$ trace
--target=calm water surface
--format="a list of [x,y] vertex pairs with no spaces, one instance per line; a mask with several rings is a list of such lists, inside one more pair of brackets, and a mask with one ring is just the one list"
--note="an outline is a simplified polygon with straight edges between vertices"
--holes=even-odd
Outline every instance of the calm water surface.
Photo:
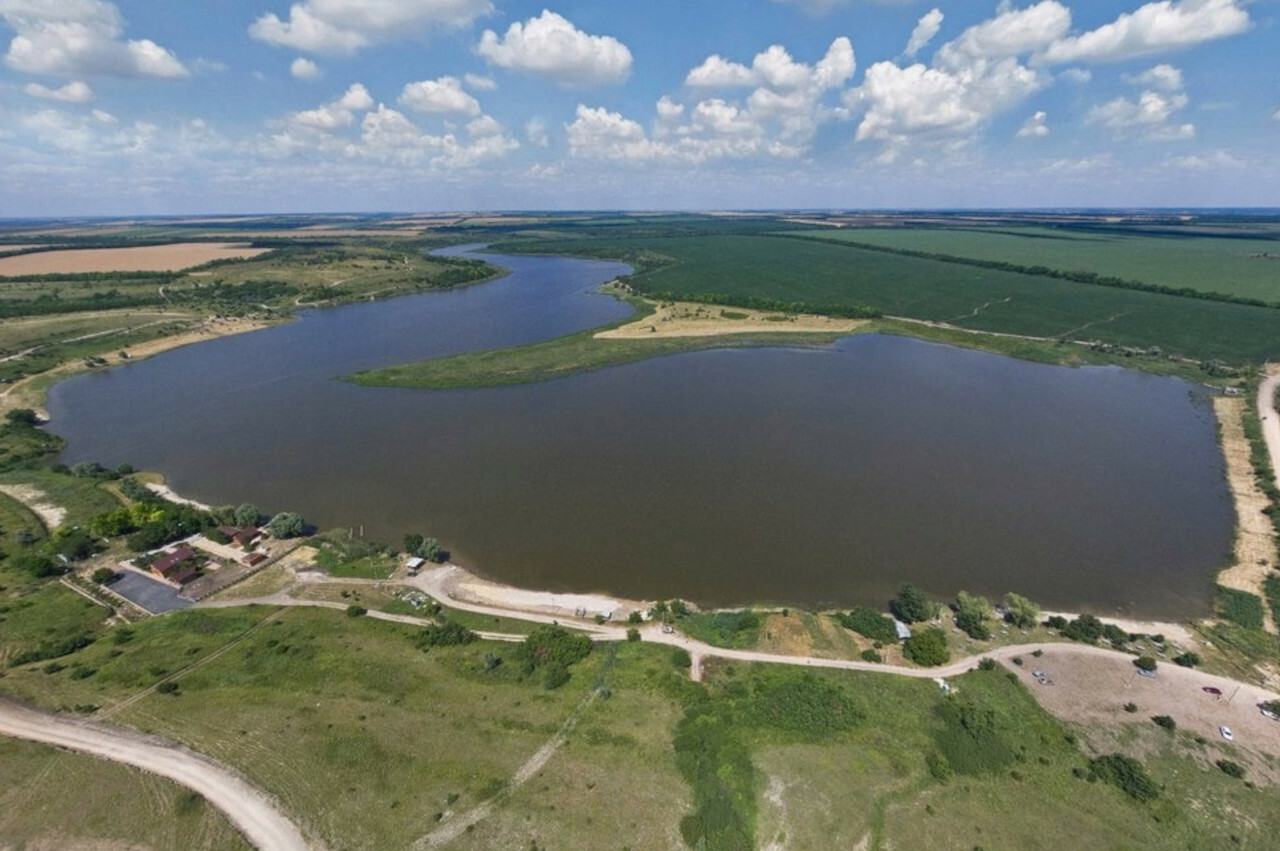
[[595,326],[625,316],[630,308],[592,290],[627,269],[619,264],[552,258],[501,257],[511,276],[482,286],[307,313],[290,325],[182,349],[139,363],[70,380],[51,392],[52,428],[70,440],[64,458],[162,470],[178,491],[213,504],[252,501],[269,510],[295,509],[320,526],[363,524],[367,534],[395,543],[409,530],[438,536],[464,564],[502,581],[557,590],[603,590],[643,598],[680,596],[710,605],[767,600],[798,605],[880,603],[905,579],[938,593],[1021,591],[1048,606],[1181,618],[1207,609],[1212,571],[1228,557],[1234,520],[1211,410],[1202,391],[1182,381],[1112,368],[1064,369],[894,337],[856,336],[825,350],[749,349],[694,352],[523,387],[451,391],[362,388],[333,379],[358,370],[434,356],[527,343]]

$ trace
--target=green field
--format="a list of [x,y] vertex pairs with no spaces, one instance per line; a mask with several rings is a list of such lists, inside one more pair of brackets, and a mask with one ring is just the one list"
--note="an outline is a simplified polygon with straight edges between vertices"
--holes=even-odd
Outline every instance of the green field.
[[646,293],[723,294],[833,304],[862,304],[882,310],[887,315],[945,322],[969,329],[1055,338],[1092,339],[1115,345],[1145,349],[1153,347],[1195,359],[1218,359],[1231,363],[1256,363],[1280,356],[1280,310],[1216,302],[1100,286],[790,238],[718,235],[701,237],[616,240],[575,240],[542,244],[512,243],[510,248],[623,257],[646,251],[669,258],[667,264],[636,275],[632,282]]
[[195,851],[246,851],[250,847],[221,814],[195,794],[172,783],[130,767],[35,744],[0,738],[0,847],[8,849],[42,849],[65,848],[98,849],[168,848]]
[[1028,227],[970,228],[904,228],[822,229],[805,235],[901,249],[1028,266],[1042,266],[1063,271],[1083,271],[1176,288],[1188,287],[1200,291],[1222,293],[1280,303],[1280,240],[1268,239],[1165,235],[1121,231],[1100,232]]
[[[1124,751],[1140,754],[1162,791],[1152,803],[1134,802],[1112,786],[1073,777],[1089,760],[1066,731],[1000,670],[970,673],[954,680],[959,698],[945,698],[933,682],[880,675],[713,662],[705,685],[690,684],[667,647],[636,643],[596,647],[563,687],[547,692],[539,677],[522,677],[515,645],[483,643],[424,651],[413,645],[414,628],[324,610],[247,608],[183,613],[110,630],[49,673],[44,663],[8,669],[0,690],[52,706],[111,706],[176,673],[176,694],[153,693],[111,715],[110,720],[178,740],[235,768],[282,801],[286,811],[333,848],[405,847],[492,799],[493,813],[459,836],[455,847],[671,848],[706,837],[709,851],[778,843],[790,848],[853,847],[867,837],[868,848],[950,846],[948,836],[990,849],[1046,848],[1066,834],[1098,847],[1263,848],[1280,827],[1280,800],[1275,786],[1250,787],[1194,760],[1195,747],[1144,722],[1126,734]],[[586,707],[563,745],[525,785],[509,785],[517,769],[560,730],[596,684],[609,690]]]

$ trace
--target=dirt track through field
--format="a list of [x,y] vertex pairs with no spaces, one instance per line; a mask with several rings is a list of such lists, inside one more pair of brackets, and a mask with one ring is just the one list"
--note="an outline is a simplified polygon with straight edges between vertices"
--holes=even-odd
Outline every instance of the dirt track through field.
[[0,734],[84,753],[132,766],[169,779],[200,794],[213,806],[222,812],[255,848],[277,851],[305,851],[321,847],[307,840],[296,826],[282,814],[265,794],[237,775],[202,756],[176,744],[129,730],[68,719],[37,711],[0,700]]

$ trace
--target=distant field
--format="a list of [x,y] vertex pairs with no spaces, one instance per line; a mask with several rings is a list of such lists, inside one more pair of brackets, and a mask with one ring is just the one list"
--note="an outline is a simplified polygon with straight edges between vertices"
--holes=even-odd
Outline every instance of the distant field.
[[0,258],[0,276],[19,276],[57,274],[79,274],[97,272],[162,271],[176,271],[223,259],[246,259],[259,256],[271,250],[230,243],[177,243],[168,245],[122,248],[60,250]]
[[42,344],[61,343],[98,337],[109,337],[118,332],[133,330],[152,323],[172,322],[196,317],[189,315],[176,315],[172,313],[127,311],[118,310],[92,313],[67,314],[16,319],[0,324],[0,352],[8,352]]
[[1046,228],[1005,228],[986,230],[971,228],[862,228],[837,230],[826,228],[808,234],[826,238],[1029,266],[1043,266],[1062,271],[1083,271],[1177,288],[1186,288],[1280,302],[1280,240],[1241,239],[1141,234],[1076,232]]
[[645,251],[666,256],[672,263],[635,276],[634,283],[646,292],[707,293],[754,296],[819,303],[853,303],[878,308],[888,315],[946,322],[975,330],[1049,337],[1069,337],[1143,348],[1160,347],[1166,351],[1200,359],[1214,358],[1233,363],[1260,362],[1280,356],[1280,311],[1085,284],[1045,277],[986,269],[845,246],[776,237],[719,235],[683,238],[589,239],[528,244],[540,252],[629,257]]

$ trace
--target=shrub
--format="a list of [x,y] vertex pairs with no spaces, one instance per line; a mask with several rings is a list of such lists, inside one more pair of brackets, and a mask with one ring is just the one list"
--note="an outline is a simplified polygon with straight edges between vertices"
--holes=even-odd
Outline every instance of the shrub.
[[1143,655],[1136,658],[1133,663],[1136,667],[1143,671],[1154,672],[1157,668],[1158,663],[1156,659],[1149,655]]
[[638,629],[632,628],[627,629],[626,636],[628,642],[639,642],[641,639],[641,635]]
[[1200,656],[1194,652],[1188,651],[1174,657],[1172,661],[1176,664],[1182,667],[1193,668],[1201,664],[1202,660]]
[[517,655],[523,662],[527,673],[537,668],[554,664],[567,668],[589,655],[592,649],[592,642],[587,635],[571,633],[560,626],[539,626],[530,632],[526,639],[517,649]]
[[904,652],[907,658],[922,666],[931,667],[945,664],[950,658],[945,635],[941,629],[934,627],[918,631],[904,643]]
[[1234,589],[1219,587],[1218,590],[1220,611],[1223,618],[1247,629],[1262,629],[1264,622],[1264,612],[1262,600],[1256,595]]
[[1067,624],[1062,630],[1062,634],[1071,640],[1094,644],[1105,633],[1105,627],[1097,617],[1091,614],[1084,614]]
[[1177,725],[1175,719],[1166,715],[1159,715],[1157,716],[1153,716],[1151,720],[1158,726],[1171,732],[1176,730]]
[[1246,773],[1244,768],[1235,762],[1228,760],[1218,760],[1215,764],[1225,774],[1236,779],[1243,779]]
[[994,671],[997,667],[996,661],[991,658],[987,657],[982,659],[981,659],[978,665],[978,669],[984,671]]
[[692,665],[692,658],[688,651],[683,648],[675,648],[671,651],[670,658],[671,663],[676,669],[688,670]]
[[423,628],[418,634],[415,641],[419,648],[425,650],[433,647],[465,645],[475,641],[477,637],[472,631],[459,624],[452,622],[439,625],[431,625]]
[[880,663],[883,661],[883,657],[873,649],[866,649],[861,652],[861,657],[863,661],[874,663]]
[[1138,711],[1138,707],[1136,703],[1132,702],[1127,702],[1123,707],[1124,711],[1128,713],[1135,713]]
[[116,576],[115,571],[108,567],[103,567],[95,570],[92,575],[92,581],[98,584],[106,584],[112,581]]
[[845,690],[831,681],[816,677],[810,673],[791,670],[780,670],[757,678],[753,692],[740,705],[743,720],[756,726],[766,726],[792,733],[814,741],[834,733],[850,729],[860,723],[864,716],[859,706]]
[[1003,600],[1003,606],[1005,610],[1005,621],[1021,629],[1030,629],[1036,626],[1040,613],[1040,607],[1027,598],[1014,593],[1008,593]]
[[905,583],[900,588],[898,594],[890,603],[890,609],[898,618],[908,623],[923,622],[932,619],[935,615],[938,608],[937,604],[930,600],[920,588],[910,583]]
[[1063,630],[1068,626],[1068,621],[1062,616],[1055,615],[1050,617],[1045,621],[1045,625],[1056,630]]
[[546,690],[554,690],[566,684],[570,679],[570,674],[565,665],[554,661],[546,664],[543,676],[543,685]]
[[955,625],[972,638],[979,640],[990,639],[991,633],[986,621],[991,615],[991,605],[984,598],[961,591],[957,596],[955,611]]
[[1136,800],[1143,801],[1151,801],[1159,796],[1159,788],[1147,773],[1141,763],[1129,757],[1119,754],[1111,754],[1090,760],[1089,766],[1091,778],[1099,779],[1114,785]]
[[868,607],[857,607],[846,614],[838,614],[834,617],[844,627],[874,641],[891,642],[897,642],[897,632],[892,619]]
[[365,616],[368,612],[367,608],[353,604],[346,607],[346,615],[353,618]]
[[159,684],[156,688],[157,692],[163,694],[176,695],[180,688],[179,684],[174,681],[167,681]]
[[629,614],[627,622],[630,624],[637,625],[643,623],[643,616],[641,612],[637,611],[633,611]]

